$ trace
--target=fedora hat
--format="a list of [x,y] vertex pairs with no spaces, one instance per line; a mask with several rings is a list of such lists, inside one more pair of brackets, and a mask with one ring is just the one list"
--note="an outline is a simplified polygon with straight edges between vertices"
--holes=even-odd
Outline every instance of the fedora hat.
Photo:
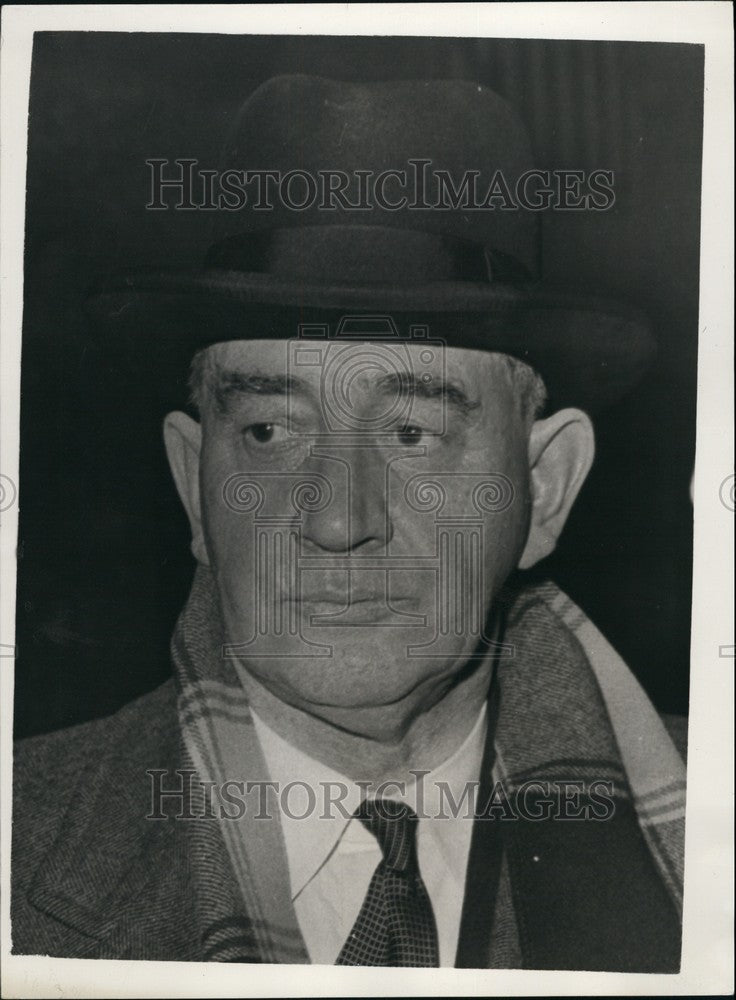
[[[98,281],[87,302],[97,338],[111,337],[147,365],[177,364],[177,381],[184,384],[187,358],[201,346],[230,339],[294,338],[309,330],[341,339],[350,325],[364,340],[414,336],[417,328],[451,346],[503,352],[530,363],[544,377],[552,405],[577,405],[594,412],[623,396],[647,369],[655,347],[643,316],[627,305],[552,290],[540,279],[540,218],[522,182],[533,175],[535,166],[525,128],[508,103],[488,88],[460,80],[405,81],[353,84],[304,75],[285,75],[267,80],[243,104],[227,145],[215,195],[211,186],[206,207],[214,220],[211,245],[199,268],[130,271]],[[176,165],[154,162],[160,189],[151,195],[160,199]],[[180,170],[191,170],[193,161],[176,161]]]

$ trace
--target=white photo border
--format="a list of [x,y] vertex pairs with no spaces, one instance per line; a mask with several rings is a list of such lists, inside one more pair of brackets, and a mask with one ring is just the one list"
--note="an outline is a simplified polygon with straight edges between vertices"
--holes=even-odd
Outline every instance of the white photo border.
[[733,753],[733,512],[722,500],[724,489],[733,491],[733,83],[732,4],[725,2],[547,3],[5,6],[2,19],[0,208],[2,219],[0,254],[0,472],[5,491],[18,484],[18,471],[25,183],[29,87],[33,31],[120,31],[285,34],[503,37],[697,43],[705,46],[705,82],[696,461],[694,477],[694,548],[685,897],[682,968],[678,975],[482,970],[343,969],[335,967],[251,966],[58,959],[10,955],[9,895],[12,747],[13,664],[17,523],[22,494],[1,511],[0,534],[0,666],[2,824],[0,834],[2,868],[0,930],[3,997],[181,997],[417,995],[700,995],[733,993]]

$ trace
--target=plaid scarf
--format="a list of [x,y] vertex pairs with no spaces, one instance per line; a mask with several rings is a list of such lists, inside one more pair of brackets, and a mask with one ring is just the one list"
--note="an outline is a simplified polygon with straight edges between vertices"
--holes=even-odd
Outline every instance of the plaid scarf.
[[[585,938],[585,911],[603,890],[601,879],[614,883],[633,870],[632,913],[665,929],[643,947],[679,955],[679,930],[668,912],[680,912],[682,901],[685,787],[685,768],[659,717],[630,671],[582,612],[555,585],[548,583],[521,590],[507,605],[504,644],[514,654],[498,657],[493,688],[494,714],[488,781],[501,781],[508,797],[529,782],[610,781],[617,811],[607,824],[605,857],[610,866],[603,874],[592,869],[586,885],[580,861],[555,841],[570,824],[504,824],[501,870],[512,885],[510,894],[503,878],[493,891],[514,909],[525,967],[615,968],[606,943],[627,921],[626,913],[612,913],[612,934],[607,931],[596,958],[596,946],[581,940],[582,965],[559,956],[569,945],[555,944],[554,906],[573,907],[581,912],[581,936]],[[258,820],[264,790],[253,784],[244,814],[236,819],[213,819],[189,824],[191,869],[205,961],[309,963],[291,900],[285,848],[277,813],[274,821]],[[191,802],[193,815],[207,814],[206,789],[229,781],[264,782],[269,776],[234,662],[221,657],[223,630],[215,583],[210,571],[200,566],[172,639],[184,766],[192,771]],[[471,959],[457,964],[494,965],[491,942],[498,941],[498,913],[494,935],[478,917],[478,901],[469,900],[463,926],[474,940]],[[540,876],[540,851],[559,860]],[[569,891],[572,879],[578,895],[560,903],[559,896]],[[626,951],[628,941],[612,942],[611,950]],[[475,878],[470,871],[466,896]],[[575,829],[592,828],[588,821]],[[655,954],[651,967],[660,968]]]

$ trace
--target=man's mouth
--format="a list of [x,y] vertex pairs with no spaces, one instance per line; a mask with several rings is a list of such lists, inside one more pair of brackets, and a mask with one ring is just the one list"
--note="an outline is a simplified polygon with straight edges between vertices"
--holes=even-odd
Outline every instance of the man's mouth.
[[339,619],[341,624],[366,624],[390,623],[400,625],[415,625],[423,623],[424,616],[411,612],[410,608],[416,609],[416,601],[412,598],[404,595],[396,596],[392,595],[388,601],[384,593],[342,594],[311,593],[300,598],[288,598],[287,602],[298,613],[304,614],[311,625],[329,624],[323,619]]

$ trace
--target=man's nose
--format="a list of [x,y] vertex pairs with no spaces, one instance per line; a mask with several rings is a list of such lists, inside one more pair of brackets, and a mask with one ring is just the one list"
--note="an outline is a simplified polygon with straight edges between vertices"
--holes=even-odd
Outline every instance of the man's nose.
[[331,492],[331,502],[312,511],[304,511],[302,517],[302,538],[321,549],[332,552],[375,551],[387,545],[392,538],[393,530],[386,494],[387,482],[386,469],[388,464],[379,449],[367,442],[356,445],[317,446],[309,467],[329,481]]

